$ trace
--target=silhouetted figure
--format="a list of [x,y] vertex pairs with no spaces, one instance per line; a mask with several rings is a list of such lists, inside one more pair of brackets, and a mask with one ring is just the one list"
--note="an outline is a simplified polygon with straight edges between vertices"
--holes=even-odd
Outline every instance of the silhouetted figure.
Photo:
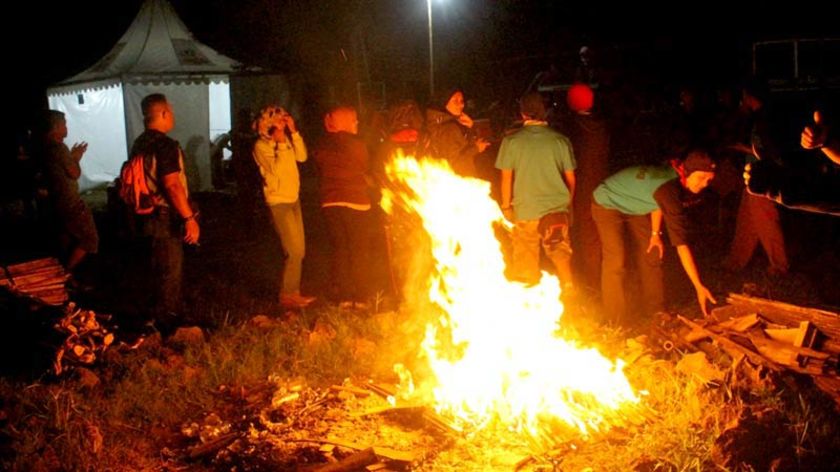
[[610,135],[607,123],[600,115],[593,113],[595,93],[587,84],[574,84],[567,92],[567,104],[573,113],[564,129],[572,143],[577,166],[575,170],[576,182],[576,194],[574,200],[574,223],[572,227],[573,264],[580,275],[580,281],[590,287],[598,287],[600,282],[600,266],[601,248],[597,230],[591,213],[592,193],[595,189],[609,174]]
[[254,231],[258,229],[254,222],[263,220],[265,202],[262,193],[262,178],[256,162],[253,157],[254,145],[258,138],[258,134],[253,128],[254,119],[249,109],[240,109],[236,122],[236,126],[231,135],[232,157],[232,163],[240,211],[240,215],[250,231]]
[[46,118],[47,123],[43,146],[43,156],[44,170],[52,207],[55,212],[60,233],[59,239],[66,267],[71,273],[88,254],[97,253],[99,240],[92,213],[80,197],[78,182],[81,172],[80,162],[87,149],[87,142],[75,143],[70,149],[63,143],[68,133],[66,120],[64,113],[54,110],[48,110]]
[[197,219],[198,213],[191,208],[183,151],[179,143],[166,135],[175,127],[174,110],[164,94],[156,93],[146,96],[141,102],[145,131],[134,140],[131,156],[144,155],[145,178],[155,204],[155,210],[150,215],[135,215],[136,231],[135,235],[147,266],[145,271],[146,283],[151,300],[151,315],[159,329],[165,332],[171,330],[181,322],[180,315],[182,308],[183,243],[197,244],[200,236],[200,227]]
[[[750,194],[743,190],[736,220],[735,232],[724,265],[728,270],[739,271],[749,263],[760,242],[769,260],[769,273],[775,275],[786,274],[789,268],[778,208],[772,201]],[[742,106],[749,114],[752,120],[752,124],[748,143],[738,143],[733,148],[745,154],[748,165],[761,159],[781,165],[781,151],[774,138],[767,115],[766,108],[769,92],[765,84],[758,82],[751,82],[745,86],[742,92]]]

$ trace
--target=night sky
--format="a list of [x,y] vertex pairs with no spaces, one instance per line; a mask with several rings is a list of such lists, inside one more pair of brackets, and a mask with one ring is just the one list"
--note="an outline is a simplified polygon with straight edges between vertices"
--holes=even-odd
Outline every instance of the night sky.
[[[798,2],[795,6],[760,7],[740,2],[713,4],[706,2],[673,2],[666,6],[643,5],[634,1],[609,6],[592,2],[485,0],[434,0],[436,82],[441,86],[458,83],[475,95],[517,93],[534,74],[552,62],[563,64],[574,59],[581,44],[593,44],[665,81],[702,80],[709,77],[741,75],[749,66],[749,44],[756,39],[784,38],[796,35],[840,37],[840,19],[829,25],[825,7]],[[370,79],[385,82],[393,93],[408,96],[427,89],[428,65],[428,35],[425,0],[238,0],[170,0],[185,23],[199,40],[238,61],[295,75],[314,90],[340,77],[349,82],[365,69],[354,69],[343,58],[361,63],[360,43],[365,45]],[[15,6],[23,11],[7,18],[23,26],[22,33],[9,41],[16,71],[13,75],[13,106],[17,116],[31,116],[34,110],[45,106],[45,87],[86,69],[111,49],[135,16],[143,0],[57,2],[50,7],[36,1]]]

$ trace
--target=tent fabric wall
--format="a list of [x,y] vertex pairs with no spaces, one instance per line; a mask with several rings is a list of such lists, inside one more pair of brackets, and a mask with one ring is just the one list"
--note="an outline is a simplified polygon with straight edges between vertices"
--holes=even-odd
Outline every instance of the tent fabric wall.
[[132,141],[144,131],[142,112],[140,104],[144,97],[153,93],[163,93],[171,104],[175,115],[175,128],[167,134],[179,142],[184,151],[185,168],[189,185],[191,191],[206,190],[211,188],[211,176],[209,156],[209,93],[208,84],[130,84],[125,87],[125,101],[127,129]]
[[[48,95],[51,106],[68,110],[68,124],[72,133],[67,142],[85,140],[91,144],[82,166],[83,176],[79,185],[83,190],[116,177],[133,141],[143,130],[140,102],[148,93],[164,93],[173,105],[177,123],[170,135],[180,142],[185,151],[187,172],[191,190],[208,190],[212,188],[209,148],[212,138],[231,129],[231,106],[237,104],[236,92],[241,93],[245,101],[257,108],[266,103],[280,103],[288,106],[291,100],[288,85],[282,76],[249,74],[249,80],[258,87],[234,89],[230,83],[231,77],[241,71],[241,64],[196,41],[167,0],[145,0],[134,20],[110,52],[89,68],[49,88]],[[77,94],[94,97],[102,96],[102,110],[97,110],[86,97],[84,106],[77,104]]]
[[68,128],[68,135],[65,141],[69,147],[78,142],[88,142],[88,148],[81,162],[82,174],[79,183],[81,189],[88,189],[108,183],[118,175],[122,164],[126,159],[126,148],[127,144],[123,102],[123,88],[118,85],[113,87],[85,91],[75,94],[53,95],[49,97],[49,108],[64,112]]

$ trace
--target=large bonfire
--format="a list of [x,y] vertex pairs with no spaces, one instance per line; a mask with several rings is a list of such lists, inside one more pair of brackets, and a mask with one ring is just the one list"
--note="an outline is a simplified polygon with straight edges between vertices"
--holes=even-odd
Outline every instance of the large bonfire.
[[509,225],[491,196],[488,182],[456,176],[444,161],[398,156],[385,168],[388,178],[396,185],[383,193],[383,208],[391,214],[399,207],[419,215],[431,241],[434,267],[428,281],[428,298],[440,313],[426,328],[422,349],[433,375],[422,380],[432,398],[422,398],[438,410],[473,428],[499,422],[509,428],[536,435],[548,427],[555,431],[557,425],[584,436],[608,429],[639,404],[639,398],[624,375],[622,361],[611,361],[593,348],[583,348],[579,342],[558,336],[559,323],[563,310],[558,279],[544,272],[538,285],[528,286],[506,280],[504,257],[493,226]]

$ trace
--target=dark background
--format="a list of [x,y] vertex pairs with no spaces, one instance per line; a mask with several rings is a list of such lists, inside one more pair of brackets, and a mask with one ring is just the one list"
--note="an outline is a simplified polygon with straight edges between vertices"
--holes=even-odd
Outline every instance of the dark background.
[[[789,2],[768,6],[769,2],[671,2],[664,4],[538,1],[532,0],[433,0],[436,80],[440,87],[458,83],[471,95],[484,100],[521,93],[534,75],[551,64],[572,64],[581,45],[588,44],[603,52],[601,62],[621,63],[621,68],[668,85],[686,81],[732,80],[749,72],[751,41],[804,36],[838,36],[840,25],[830,20],[829,3]],[[423,100],[428,89],[428,26],[425,0],[297,0],[171,0],[174,7],[196,38],[218,51],[244,63],[284,72],[295,77],[312,93],[326,94],[332,85],[336,98],[347,100],[357,80],[385,82],[389,96],[411,96]],[[10,96],[16,117],[30,117],[33,109],[46,107],[45,88],[87,68],[109,51],[129,25],[142,4],[141,0],[70,2],[18,2],[9,16],[4,44],[12,51]]]

